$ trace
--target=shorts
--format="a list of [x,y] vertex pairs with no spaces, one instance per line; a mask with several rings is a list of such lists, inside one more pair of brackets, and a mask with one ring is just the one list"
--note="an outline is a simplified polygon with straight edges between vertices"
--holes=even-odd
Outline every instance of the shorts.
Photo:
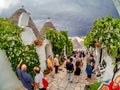
[[87,75],[88,78],[91,78],[91,75]]

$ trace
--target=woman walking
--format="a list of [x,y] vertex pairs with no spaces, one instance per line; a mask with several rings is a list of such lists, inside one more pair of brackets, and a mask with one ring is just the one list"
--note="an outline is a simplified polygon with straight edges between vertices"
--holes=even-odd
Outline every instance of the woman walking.
[[55,73],[57,74],[58,73],[59,63],[59,55],[57,53],[54,59],[54,61]]
[[76,61],[75,66],[74,73],[76,82],[78,82],[81,70],[80,67],[80,61]]

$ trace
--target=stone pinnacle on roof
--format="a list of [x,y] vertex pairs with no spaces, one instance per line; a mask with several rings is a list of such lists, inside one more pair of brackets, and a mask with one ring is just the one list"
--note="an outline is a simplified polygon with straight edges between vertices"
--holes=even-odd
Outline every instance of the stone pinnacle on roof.
[[56,30],[55,26],[54,26],[50,20],[50,18],[49,16],[47,20],[40,31],[40,35],[42,35],[45,39],[45,35],[47,31],[47,30],[52,29],[52,30]]

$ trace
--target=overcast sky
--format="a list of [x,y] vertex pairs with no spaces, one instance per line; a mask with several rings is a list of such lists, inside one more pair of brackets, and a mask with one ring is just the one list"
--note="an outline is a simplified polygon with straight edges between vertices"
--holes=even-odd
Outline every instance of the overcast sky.
[[116,18],[118,18],[119,17],[116,9],[112,0],[0,0],[0,17],[10,17],[10,15],[14,13],[17,9],[21,8],[22,5],[24,5],[24,8],[32,15],[30,15],[35,23],[38,29],[40,29],[43,25],[49,16],[51,19],[51,21],[57,29],[58,30],[67,30],[70,37],[71,36],[79,36],[86,35],[86,32],[88,32],[90,28],[91,27],[92,27],[94,21],[99,18],[104,17],[108,15],[112,15]]

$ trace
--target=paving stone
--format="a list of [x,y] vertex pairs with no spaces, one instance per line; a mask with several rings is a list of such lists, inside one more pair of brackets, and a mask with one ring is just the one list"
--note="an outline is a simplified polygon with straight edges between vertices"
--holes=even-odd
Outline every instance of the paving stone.
[[88,82],[85,80],[86,76],[86,71],[85,73],[86,66],[86,62],[84,59],[83,62],[84,66],[82,68],[82,72],[80,76],[80,79],[78,83],[76,83],[74,79],[73,83],[70,83],[68,80],[68,75],[65,68],[63,67],[64,66],[60,67],[59,73],[54,75],[56,77],[54,78],[53,78],[50,76],[49,75],[45,77],[48,81],[49,83],[49,88],[46,90],[84,90],[85,86],[85,85],[89,85],[89,84],[94,82],[97,80],[93,77],[95,76],[93,74],[92,79],[90,82]]

